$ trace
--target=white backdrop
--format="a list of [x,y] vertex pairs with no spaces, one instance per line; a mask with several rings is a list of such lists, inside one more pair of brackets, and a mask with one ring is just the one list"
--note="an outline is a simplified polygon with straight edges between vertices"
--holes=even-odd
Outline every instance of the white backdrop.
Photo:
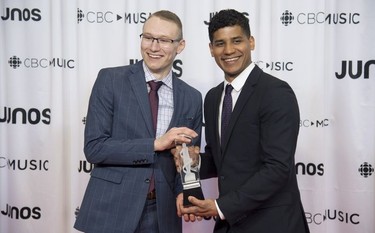
[[[288,82],[295,89],[301,112],[301,127],[296,156],[297,175],[308,222],[312,233],[375,233],[374,217],[375,117],[375,0],[327,0],[276,1],[266,0],[215,0],[186,1],[162,0],[77,0],[0,0],[1,13],[0,28],[0,226],[0,233],[77,233],[72,227],[88,181],[91,165],[86,162],[82,149],[84,122],[89,96],[93,84],[100,67],[127,65],[140,59],[139,38],[145,19],[155,10],[168,9],[177,13],[182,19],[187,46],[174,63],[174,71],[181,78],[201,91],[204,96],[209,89],[223,80],[223,75],[209,54],[207,24],[214,13],[225,8],[234,8],[244,13],[250,20],[251,28],[257,44],[252,58],[262,69]],[[184,224],[184,232],[211,232],[214,220],[208,219],[202,222]],[[217,197],[216,181],[212,179],[203,182],[205,197]]]

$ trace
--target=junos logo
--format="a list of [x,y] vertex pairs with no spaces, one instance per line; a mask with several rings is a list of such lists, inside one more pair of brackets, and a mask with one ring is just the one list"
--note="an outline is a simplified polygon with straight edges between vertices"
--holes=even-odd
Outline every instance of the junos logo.
[[84,160],[80,160],[79,163],[78,172],[81,173],[81,172],[90,173],[94,167],[94,165]]
[[75,217],[77,218],[80,210],[80,208],[81,207],[77,206],[74,213]]
[[296,172],[297,175],[308,175],[312,176],[316,175],[323,176],[324,174],[324,164],[322,163],[318,164],[310,163],[306,164],[301,162],[295,164]]
[[[214,16],[219,12],[210,12],[209,14],[209,18],[210,19],[203,21],[205,25],[209,25],[210,22],[213,17]],[[241,13],[247,17],[249,16],[249,13],[245,12],[243,12]]]
[[36,8],[32,9],[24,8],[25,9],[13,8],[8,8],[8,7],[3,11],[4,13],[5,14],[1,16],[1,19],[5,21],[9,20],[12,21],[31,21],[29,20],[36,21],[40,21],[42,18],[41,14],[41,10]]
[[356,63],[350,60],[348,61],[342,61],[341,64],[341,73],[335,72],[336,79],[342,79],[348,76],[352,79],[357,79],[361,77],[363,77],[363,79],[369,79],[370,77],[370,71],[371,65],[375,65],[375,60],[364,61],[360,60],[359,59]]
[[[183,63],[182,60],[178,59],[174,60],[172,68],[174,73],[178,78],[182,76],[183,72],[183,68],[182,67]],[[140,60],[136,59],[130,59],[129,62],[129,64],[134,64]]]
[[27,109],[21,108],[15,108],[13,109],[9,107],[4,106],[3,111],[3,113],[0,112],[0,123],[16,124],[20,123],[25,124],[29,124],[27,123],[34,125],[41,123],[48,125],[50,124],[51,118],[51,109],[48,108],[41,110],[34,108]]
[[8,217],[8,218],[15,219],[21,219],[26,220],[31,218],[34,219],[40,219],[41,217],[41,208],[39,207],[21,207],[11,206],[8,204],[6,204],[6,206],[4,210],[1,210],[1,214]]

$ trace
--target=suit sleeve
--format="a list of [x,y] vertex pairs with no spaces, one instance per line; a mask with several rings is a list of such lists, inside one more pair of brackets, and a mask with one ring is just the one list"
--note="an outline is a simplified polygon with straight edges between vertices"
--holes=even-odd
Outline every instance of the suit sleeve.
[[[128,96],[132,95],[130,88],[124,90],[122,86],[128,86],[119,81],[119,74],[114,69],[104,69],[99,72],[96,82],[93,87],[89,102],[88,110],[85,129],[85,138],[84,151],[88,162],[95,164],[122,165],[137,165],[153,163],[154,157],[154,138],[148,137],[136,137],[139,139],[128,139],[123,136],[131,133],[126,131],[114,135],[114,130],[120,131],[113,128],[120,120],[126,124],[135,124],[133,119],[115,119],[119,114],[116,113],[115,104],[116,95],[122,92]],[[134,103],[126,103],[130,106],[134,106]]]
[[216,101],[215,98],[214,89],[211,89],[207,94],[205,99],[204,106],[204,114],[206,123],[205,132],[206,145],[205,148],[204,153],[201,154],[201,158],[200,179],[207,179],[217,177],[217,172],[214,159],[213,158],[213,153],[215,153],[213,146],[214,142],[213,142],[215,135],[214,131],[216,122],[214,117],[217,111],[216,111],[214,102]]

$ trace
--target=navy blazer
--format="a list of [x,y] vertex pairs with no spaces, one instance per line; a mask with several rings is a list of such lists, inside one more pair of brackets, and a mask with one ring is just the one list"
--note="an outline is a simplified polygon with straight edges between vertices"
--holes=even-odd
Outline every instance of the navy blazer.
[[[142,61],[133,65],[102,69],[99,73],[90,97],[85,131],[85,141],[84,150],[87,161],[94,164],[94,166],[74,228],[89,233],[133,233],[138,225],[145,204],[150,178],[154,169],[158,216],[160,232],[182,232],[182,226],[181,219],[177,217],[176,196],[182,189],[181,182],[177,173],[172,154],[168,151],[154,153],[154,136],[151,112]],[[202,98],[201,93],[173,75],[173,86],[174,112],[168,128],[185,126],[195,130],[200,136],[202,119]],[[195,140],[200,143],[200,137]]]
[[219,198],[217,202],[226,219],[224,221],[218,218],[215,227],[215,233],[227,232],[246,233],[304,233],[309,231],[302,206],[296,178],[294,157],[299,129],[299,108],[294,92],[287,83],[263,72],[259,67],[255,66],[243,87],[232,113],[223,144],[221,146],[218,130],[218,124],[219,106],[224,85],[222,83],[208,92],[205,98],[204,107],[206,145],[205,152],[202,156],[201,173],[202,178],[218,177]]

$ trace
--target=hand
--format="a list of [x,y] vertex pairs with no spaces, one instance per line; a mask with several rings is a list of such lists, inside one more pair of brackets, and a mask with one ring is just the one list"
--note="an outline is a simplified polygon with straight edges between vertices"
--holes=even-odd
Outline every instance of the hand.
[[183,217],[185,222],[195,222],[196,220],[201,221],[202,219],[202,217],[198,216],[193,215],[195,214],[182,214],[183,208],[184,210],[183,203],[183,193],[180,193],[177,197],[176,202],[177,210],[177,214],[179,217]]
[[175,147],[175,141],[177,141],[183,143],[189,143],[191,142],[193,138],[197,137],[198,135],[195,131],[186,127],[176,127],[172,128],[168,131],[162,136],[154,140],[154,150],[157,151],[161,151]]
[[206,217],[219,216],[218,212],[216,208],[215,201],[211,199],[200,200],[192,196],[189,196],[188,198],[191,204],[192,202],[193,206],[189,207],[183,207],[181,204],[180,209],[181,215],[189,215],[187,216],[193,215],[197,217],[199,216],[202,217]]
[[[191,146],[187,149],[189,150],[189,155],[191,159],[192,160],[190,164],[193,171],[199,164],[200,148],[201,147],[195,146]],[[171,149],[171,153],[173,154],[176,168],[177,170],[177,172],[181,172],[182,167],[181,167],[183,164],[183,159],[181,155],[180,154],[182,147],[180,144],[175,147],[176,148]]]

